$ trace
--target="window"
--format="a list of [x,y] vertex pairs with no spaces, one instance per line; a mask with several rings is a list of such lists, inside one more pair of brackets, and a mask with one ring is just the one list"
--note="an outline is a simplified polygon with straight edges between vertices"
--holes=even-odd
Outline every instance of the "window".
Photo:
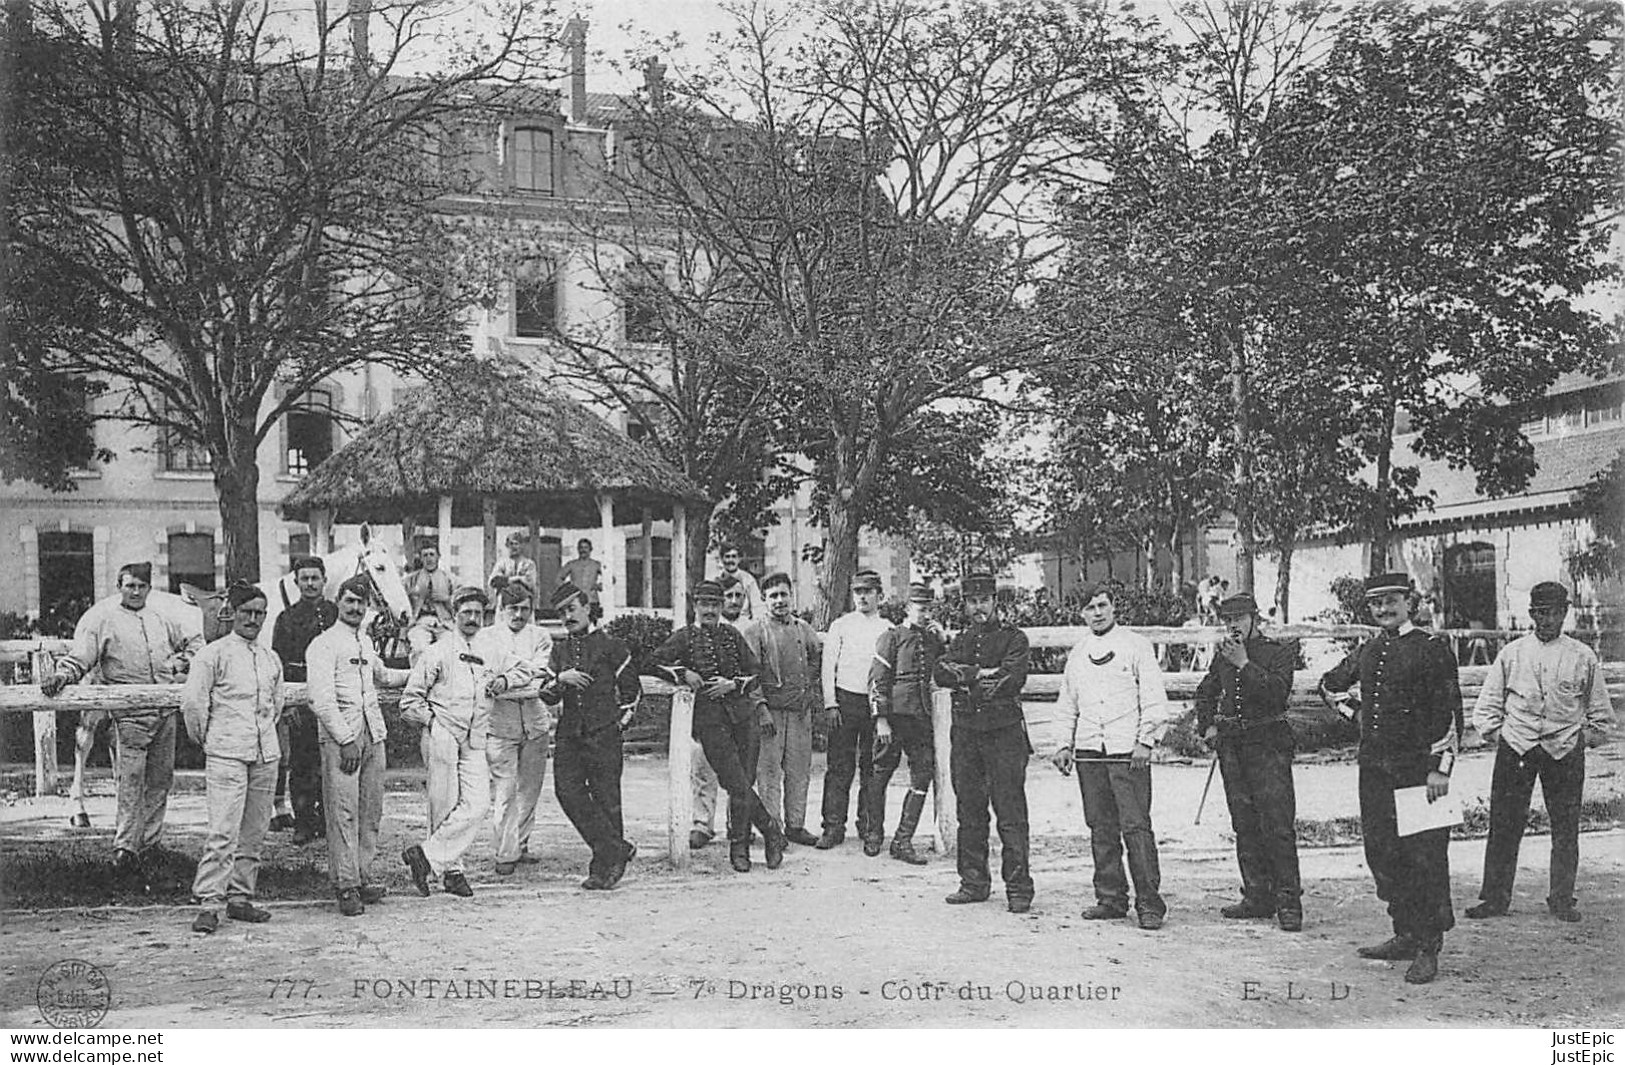
[[514,335],[521,337],[551,337],[557,333],[558,301],[556,267],[551,262],[539,262],[515,280]]
[[94,601],[94,547],[92,534],[73,532],[40,532],[38,536],[39,598],[42,631],[71,631],[75,621]]
[[327,392],[313,391],[306,395],[299,405],[285,415],[285,438],[284,471],[294,477],[307,474],[332,454],[334,420],[332,416],[332,398]]
[[1621,403],[1618,394],[1588,396],[1584,410],[1584,424],[1588,426],[1617,422],[1622,419]]
[[653,269],[644,268],[633,271],[623,287],[624,336],[628,343],[661,344],[668,339],[669,332],[665,319],[665,287],[659,276]]
[[166,425],[159,429],[159,442],[163,471],[168,472],[209,472],[212,466],[208,451],[200,442],[190,439],[176,426]]
[[626,436],[633,441],[641,441],[650,435],[650,424],[658,425],[662,407],[660,403],[652,401],[636,402],[633,410],[629,410],[626,415]]
[[554,192],[553,175],[553,137],[551,131],[530,127],[521,127],[514,130],[510,138],[511,161],[514,187],[519,190],[550,195]]
[[174,533],[168,537],[168,556],[169,592],[179,594],[182,583],[190,584],[204,590],[215,590],[214,537],[208,533]]

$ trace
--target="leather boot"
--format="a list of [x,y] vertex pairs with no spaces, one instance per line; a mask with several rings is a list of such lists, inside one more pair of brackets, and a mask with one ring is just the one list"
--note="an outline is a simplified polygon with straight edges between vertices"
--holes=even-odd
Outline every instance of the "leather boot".
[[753,805],[751,822],[763,835],[765,864],[770,869],[778,869],[782,864],[785,853],[788,848],[788,841],[780,825],[757,797]]
[[926,865],[928,860],[917,854],[912,846],[912,838],[921,817],[926,797],[926,793],[910,790],[906,795],[900,818],[889,852],[891,857],[909,864],[918,865]]

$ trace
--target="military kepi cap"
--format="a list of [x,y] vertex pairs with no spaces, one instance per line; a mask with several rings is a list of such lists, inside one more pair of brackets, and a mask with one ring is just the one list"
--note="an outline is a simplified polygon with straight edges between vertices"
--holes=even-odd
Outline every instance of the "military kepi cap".
[[935,598],[932,588],[928,584],[921,582],[912,582],[909,587],[908,601],[912,603],[932,603]]
[[968,597],[973,596],[995,595],[997,590],[996,578],[990,571],[973,571],[964,577],[962,585],[963,594]]
[[708,579],[699,581],[693,588],[691,595],[696,602],[704,600],[720,601],[723,597],[723,589],[717,581]]
[[256,599],[266,599],[265,593],[255,585],[244,582],[233,582],[227,589],[226,597],[229,604],[234,609]]
[[522,580],[514,580],[505,582],[499,594],[499,601],[504,605],[511,605],[533,600],[533,593],[528,584]]
[[555,588],[551,594],[550,601],[552,607],[556,610],[561,609],[573,600],[579,597],[585,601],[586,597],[584,592],[571,582],[564,582]]
[[489,596],[480,588],[473,586],[465,586],[457,589],[452,598],[453,609],[460,608],[465,602],[476,601],[483,606],[490,606]]
[[1364,596],[1369,599],[1394,592],[1409,593],[1412,589],[1411,581],[1408,575],[1402,572],[1388,572],[1390,573],[1375,574],[1367,578],[1364,584]]
[[863,569],[855,573],[851,581],[851,587],[855,590],[871,589],[879,591],[882,587],[882,581],[879,573],[872,569]]
[[128,574],[144,583],[150,585],[152,581],[152,565],[150,561],[128,563],[122,566],[119,571],[120,576]]
[[1559,583],[1547,581],[1535,584],[1530,593],[1530,608],[1551,607],[1563,607],[1569,604],[1569,594],[1565,586]]
[[1220,617],[1234,617],[1257,614],[1259,609],[1256,599],[1252,594],[1245,592],[1239,592],[1223,599],[1217,606],[1217,612]]
[[359,574],[345,580],[339,587],[338,592],[339,598],[348,593],[365,602],[371,599],[373,588],[372,582],[369,576],[365,574]]

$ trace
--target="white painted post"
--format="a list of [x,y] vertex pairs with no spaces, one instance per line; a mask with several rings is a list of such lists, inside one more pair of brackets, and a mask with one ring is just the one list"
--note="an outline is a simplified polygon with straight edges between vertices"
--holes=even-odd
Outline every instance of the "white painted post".
[[939,854],[953,855],[957,844],[957,819],[956,798],[951,778],[951,743],[950,734],[952,718],[951,692],[937,689],[933,694],[932,707],[933,737],[935,760],[934,800],[935,814],[935,848]]
[[[56,786],[57,757],[56,750],[57,736],[56,713],[52,711],[38,711],[33,714],[33,727],[35,742],[35,794],[37,798],[54,794]],[[41,649],[31,653],[31,667],[34,685],[38,685],[55,670],[53,657],[49,651]]]
[[442,570],[446,572],[454,587],[464,582],[460,581],[458,576],[453,570],[451,562],[452,548],[451,542],[452,532],[452,512],[453,496],[443,495],[438,498],[437,519],[437,533]]
[[308,520],[311,553],[315,556],[322,557],[332,553],[331,511],[325,508],[313,508],[310,512]]
[[617,533],[613,513],[613,497],[608,493],[600,493],[597,498],[600,515],[601,602],[604,621],[611,620],[625,604],[622,589],[624,562],[624,545]]
[[688,589],[688,553],[686,509],[681,501],[674,503],[673,516],[672,567],[672,602],[674,629],[687,625]]
[[673,868],[679,871],[688,870],[690,854],[688,840],[693,818],[691,773],[693,756],[692,723],[694,700],[693,693],[685,687],[677,687],[673,692],[668,743],[668,854]]

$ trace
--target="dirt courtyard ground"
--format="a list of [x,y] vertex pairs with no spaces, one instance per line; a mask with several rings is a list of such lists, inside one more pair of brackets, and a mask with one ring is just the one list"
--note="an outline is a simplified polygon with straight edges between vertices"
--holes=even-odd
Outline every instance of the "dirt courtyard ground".
[[[379,867],[394,893],[359,919],[340,918],[330,901],[273,903],[274,921],[254,927],[228,921],[210,938],[189,932],[191,909],[166,906],[5,914],[0,934],[0,1025],[41,1028],[35,986],[51,963],[77,957],[103,970],[113,990],[106,1027],[816,1026],[1121,1027],[1615,1027],[1625,1024],[1625,983],[1619,972],[1625,913],[1625,831],[1589,832],[1582,837],[1581,924],[1560,924],[1544,912],[1548,838],[1525,840],[1513,914],[1483,923],[1459,918],[1477,894],[1483,841],[1455,842],[1450,855],[1459,925],[1448,937],[1437,983],[1415,988],[1402,982],[1403,965],[1359,960],[1353,948],[1386,937],[1388,925],[1357,846],[1304,849],[1306,930],[1291,936],[1262,921],[1224,921],[1215,911],[1238,890],[1221,787],[1216,781],[1200,826],[1191,825],[1207,766],[1157,766],[1155,814],[1170,921],[1160,933],[1078,919],[1091,898],[1088,847],[1076,785],[1036,759],[1028,773],[1037,897],[1030,915],[1009,915],[1000,901],[949,909],[941,900],[957,884],[951,861],[935,854],[923,869],[863,855],[855,840],[827,853],[794,846],[781,870],[733,874],[718,844],[697,853],[691,871],[677,875],[664,860],[664,760],[630,758],[624,783],[629,833],[642,850],[621,888],[606,894],[578,890],[587,856],[547,790],[537,837],[545,861],[505,880],[491,873],[488,831],[471,854],[472,900],[411,894],[397,853],[424,825],[421,793],[390,791]],[[1301,819],[1355,814],[1354,766],[1341,762],[1297,767]],[[0,813],[0,830],[10,842],[68,837],[66,801],[20,799]],[[195,854],[201,844],[203,797],[184,793],[171,802],[169,845]],[[1623,754],[1616,745],[1590,752],[1587,798],[1619,795]],[[1455,780],[1468,802],[1488,797],[1489,756],[1465,757]],[[271,861],[324,863],[323,844],[297,851],[280,834]],[[89,804],[103,847],[114,808],[109,793]],[[821,786],[821,757],[813,781],[814,806]]]

